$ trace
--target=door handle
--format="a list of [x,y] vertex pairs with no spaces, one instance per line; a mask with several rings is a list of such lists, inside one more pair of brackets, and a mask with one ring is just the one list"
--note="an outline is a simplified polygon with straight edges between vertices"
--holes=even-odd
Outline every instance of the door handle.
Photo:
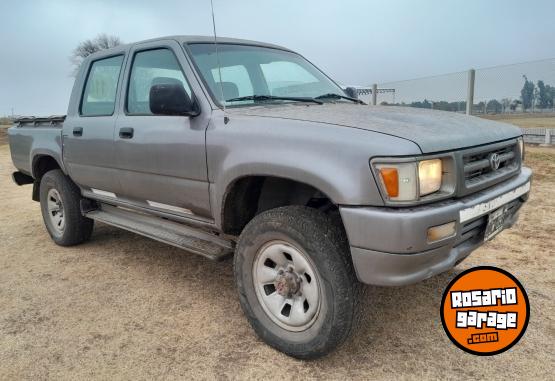
[[81,127],[76,127],[74,128],[73,129],[73,136],[82,136],[83,132],[83,128]]
[[134,129],[130,127],[124,127],[119,130],[119,137],[123,139],[129,139],[133,138],[134,133]]

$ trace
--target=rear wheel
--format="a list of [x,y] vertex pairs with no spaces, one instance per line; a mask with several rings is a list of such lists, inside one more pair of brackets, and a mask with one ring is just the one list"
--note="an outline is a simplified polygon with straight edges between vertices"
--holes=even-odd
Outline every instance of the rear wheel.
[[350,257],[348,244],[343,229],[325,214],[311,208],[292,206],[266,211],[255,217],[245,228],[240,236],[234,261],[234,272],[242,308],[255,331],[265,342],[290,356],[307,359],[321,357],[340,345],[350,334],[359,313],[359,297],[362,287],[356,278]]
[[48,172],[42,177],[40,187],[40,198],[41,210],[44,222],[48,232],[56,244],[63,246],[69,246],[81,243],[89,239],[92,233],[94,221],[81,215],[80,206],[81,195],[77,186],[60,170],[53,170]]

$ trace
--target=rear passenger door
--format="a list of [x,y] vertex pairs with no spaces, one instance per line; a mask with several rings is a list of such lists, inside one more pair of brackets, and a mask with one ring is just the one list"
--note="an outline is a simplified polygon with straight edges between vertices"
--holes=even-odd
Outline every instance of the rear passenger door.
[[119,185],[114,168],[115,158],[114,143],[113,139],[116,116],[117,103],[124,62],[124,52],[115,55],[91,61],[79,76],[76,83],[67,117],[63,126],[63,160],[72,179],[87,192],[91,192],[98,196],[114,198],[119,189]]
[[123,94],[120,115],[116,123],[115,136],[116,163],[123,201],[143,207],[167,213],[192,217],[210,218],[210,210],[205,147],[205,131],[208,125],[211,110],[202,110],[200,115],[195,117],[183,116],[161,116],[152,114],[149,105],[149,93],[152,85],[169,83],[182,85],[191,98],[195,99],[191,84],[192,73],[183,51],[177,42],[168,40],[135,45],[131,50],[126,70],[124,87],[127,91]]

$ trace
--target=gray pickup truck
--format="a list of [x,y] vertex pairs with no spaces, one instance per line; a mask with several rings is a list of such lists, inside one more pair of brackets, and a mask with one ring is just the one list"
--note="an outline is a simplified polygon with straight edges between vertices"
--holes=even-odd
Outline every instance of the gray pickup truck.
[[486,240],[513,224],[530,191],[531,170],[522,166],[524,148],[520,130],[513,126],[459,114],[411,108],[365,105],[351,88],[345,90],[307,60],[288,48],[257,42],[224,38],[177,36],[124,45],[89,56],[81,66],[72,91],[67,116],[19,119],[9,131],[11,156],[17,170],[12,176],[17,185],[33,184],[32,199],[40,202],[46,230],[58,245],[75,245],[90,239],[94,221],[110,224],[216,260],[234,256],[234,273],[241,307],[257,334],[270,345],[296,358],[315,358],[331,351],[349,336],[360,311],[362,283],[388,286],[407,285],[453,268]]

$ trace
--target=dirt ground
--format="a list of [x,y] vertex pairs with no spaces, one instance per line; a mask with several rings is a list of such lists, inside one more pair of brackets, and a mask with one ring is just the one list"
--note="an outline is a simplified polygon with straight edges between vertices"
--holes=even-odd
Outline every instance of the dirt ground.
[[[535,171],[531,200],[523,209],[518,224],[478,250],[454,270],[412,286],[397,288],[368,287],[365,303],[367,311],[361,328],[349,342],[328,357],[309,362],[292,359],[266,346],[253,332],[242,314],[233,284],[231,261],[216,263],[163,244],[109,226],[97,224],[91,242],[71,248],[57,247],[49,238],[43,226],[38,203],[30,201],[31,186],[17,187],[9,177],[12,167],[5,139],[0,135],[0,193],[4,195],[0,215],[0,379],[179,379],[190,378],[348,379],[554,379],[555,349],[555,149],[528,147],[526,163]],[[439,309],[442,292],[452,278],[463,270],[478,265],[493,265],[506,269],[517,277],[527,290],[531,305],[529,329],[519,343],[506,353],[492,357],[478,357],[463,352],[451,343],[441,328]]]

